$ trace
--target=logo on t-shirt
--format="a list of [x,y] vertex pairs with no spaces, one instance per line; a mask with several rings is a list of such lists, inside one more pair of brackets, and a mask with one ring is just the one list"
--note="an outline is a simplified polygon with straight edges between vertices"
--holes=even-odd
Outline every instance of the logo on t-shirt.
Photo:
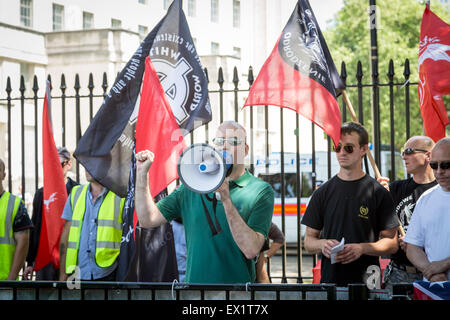
[[368,219],[369,209],[369,208],[363,205],[364,206],[361,206],[359,211],[360,211],[358,215],[358,217],[365,219]]

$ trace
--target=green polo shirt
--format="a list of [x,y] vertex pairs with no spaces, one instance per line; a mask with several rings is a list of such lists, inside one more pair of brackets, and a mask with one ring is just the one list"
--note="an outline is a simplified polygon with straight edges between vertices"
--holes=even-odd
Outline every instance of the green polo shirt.
[[[182,185],[168,196],[157,203],[159,210],[168,221],[181,217],[185,228],[187,253],[186,274],[185,281],[189,283],[240,283],[253,282],[255,278],[255,267],[253,258],[248,261],[233,239],[225,214],[222,202],[218,200],[216,212],[217,219],[223,231],[213,237],[200,196],[204,198],[207,209],[212,221],[215,222],[212,203],[202,195],[193,192]],[[230,196],[234,205],[243,219],[251,229],[262,234],[267,238],[272,218],[274,202],[274,193],[272,187],[267,183],[253,176],[247,170],[238,180],[230,181]],[[212,197],[213,193],[208,195]]]

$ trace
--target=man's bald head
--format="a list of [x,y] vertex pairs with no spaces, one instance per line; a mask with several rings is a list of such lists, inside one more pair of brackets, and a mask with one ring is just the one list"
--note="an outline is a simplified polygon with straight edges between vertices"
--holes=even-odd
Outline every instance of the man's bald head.
[[4,173],[5,171],[5,166],[4,162],[0,157],[0,174]]
[[405,144],[405,149],[408,148],[417,148],[426,150],[431,151],[435,144],[433,140],[429,137],[425,136],[412,136]]
[[443,138],[437,142],[431,152],[431,160],[430,164],[432,164],[437,169],[433,169],[433,171],[437,181],[444,191],[450,192],[450,168],[443,168],[442,165],[450,162],[450,138]]

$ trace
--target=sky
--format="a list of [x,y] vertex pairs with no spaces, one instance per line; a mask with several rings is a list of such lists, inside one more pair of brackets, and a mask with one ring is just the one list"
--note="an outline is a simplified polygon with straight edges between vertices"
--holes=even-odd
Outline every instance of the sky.
[[318,21],[321,30],[325,30],[327,25],[327,20],[332,19],[335,13],[337,13],[343,6],[343,0],[309,0],[311,6]]

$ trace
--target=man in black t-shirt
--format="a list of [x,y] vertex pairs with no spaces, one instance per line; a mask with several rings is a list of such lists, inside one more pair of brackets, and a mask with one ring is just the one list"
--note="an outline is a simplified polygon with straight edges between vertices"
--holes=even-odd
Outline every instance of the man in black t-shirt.
[[[435,142],[430,138],[425,136],[413,136],[405,143],[402,155],[407,173],[413,175],[409,179],[397,181],[388,184],[389,179],[384,177],[377,179],[392,195],[394,202],[396,214],[405,232],[407,231],[416,203],[422,193],[437,184],[434,176],[433,171],[429,165],[431,152]],[[411,263],[406,257],[405,248],[405,244],[403,241],[403,235],[399,235],[398,241],[401,249],[391,256],[391,260],[389,264],[386,268],[383,277],[383,281],[385,288],[392,290],[392,285],[396,283],[411,283],[415,280],[422,280],[423,276]]]
[[[350,283],[365,283],[367,276],[372,274],[372,266],[379,267],[379,256],[395,253],[398,249],[397,236],[398,222],[394,212],[394,207],[391,195],[375,180],[366,174],[362,169],[362,159],[368,150],[368,132],[359,124],[350,121],[342,126],[339,144],[335,149],[340,168],[338,174],[314,191],[301,223],[306,225],[305,247],[308,252],[316,254],[322,253],[321,272],[321,283],[333,283],[339,286],[346,286]],[[332,264],[330,257],[332,248],[339,244],[342,238],[346,239],[344,249],[336,254],[336,263]]]

